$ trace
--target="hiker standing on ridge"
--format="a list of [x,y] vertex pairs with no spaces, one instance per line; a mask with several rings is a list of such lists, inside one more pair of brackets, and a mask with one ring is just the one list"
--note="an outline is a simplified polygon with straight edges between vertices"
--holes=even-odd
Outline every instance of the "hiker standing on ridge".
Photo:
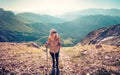
[[[60,75],[58,74],[59,70],[59,66],[58,68],[59,62],[59,54],[61,45],[60,40],[60,38],[56,30],[55,29],[51,29],[50,32],[50,36],[49,34],[48,40],[45,45],[47,48],[49,45],[50,50],[50,54],[52,58],[52,70],[50,75],[55,75],[53,74]],[[56,60],[56,61],[55,62],[55,60]],[[56,70],[56,71],[55,72],[55,70]]]

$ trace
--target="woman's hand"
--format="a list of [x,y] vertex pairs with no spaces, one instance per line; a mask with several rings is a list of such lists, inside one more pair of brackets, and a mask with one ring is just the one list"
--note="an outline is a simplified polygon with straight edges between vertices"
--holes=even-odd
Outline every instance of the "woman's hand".
[[61,47],[63,46],[59,46],[59,50]]
[[45,47],[48,47],[47,43],[46,42]]
[[48,47],[48,43],[46,41],[45,45],[46,49]]

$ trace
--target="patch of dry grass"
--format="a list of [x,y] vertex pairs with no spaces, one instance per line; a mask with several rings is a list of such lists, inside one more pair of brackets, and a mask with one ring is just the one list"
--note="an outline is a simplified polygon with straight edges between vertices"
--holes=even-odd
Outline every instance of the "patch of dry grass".
[[41,48],[28,47],[28,46],[23,43],[0,43],[0,53],[1,51],[0,56],[0,62],[1,60],[0,64],[0,68],[4,67],[11,72],[12,72],[18,75],[25,73],[29,73],[32,74],[36,73],[40,74],[41,73],[42,75],[42,69],[38,68],[41,66],[45,65],[44,63],[46,62],[42,60],[46,60],[42,58],[44,58],[44,53],[41,49]]
[[[108,75],[111,74],[120,74],[120,47],[104,45],[102,45],[102,47],[97,49],[96,50],[95,45],[85,45],[87,46],[82,46],[66,47],[62,47],[60,51],[60,57],[59,64],[61,75],[84,75],[88,74],[99,75],[106,72]],[[45,75],[46,65],[46,53],[44,52],[45,48],[46,47],[43,47],[37,48],[32,45],[30,45],[27,43],[11,43],[5,42],[7,43],[0,43],[0,72],[3,71],[5,71],[6,74],[8,74],[12,73],[18,75]],[[49,73],[51,69],[51,57],[49,54]]]

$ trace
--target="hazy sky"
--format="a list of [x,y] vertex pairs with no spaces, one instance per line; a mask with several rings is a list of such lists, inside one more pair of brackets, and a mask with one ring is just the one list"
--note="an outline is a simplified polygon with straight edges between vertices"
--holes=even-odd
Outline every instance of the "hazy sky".
[[70,12],[84,9],[93,8],[101,8],[108,9],[115,8],[120,9],[120,0],[0,0],[0,8],[3,8],[7,10],[11,10],[15,12],[34,12],[42,14],[58,15],[68,12]]

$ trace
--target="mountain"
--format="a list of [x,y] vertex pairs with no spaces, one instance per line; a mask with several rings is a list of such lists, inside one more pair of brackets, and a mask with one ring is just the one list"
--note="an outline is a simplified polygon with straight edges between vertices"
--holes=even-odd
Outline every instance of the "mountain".
[[111,26],[115,24],[120,24],[120,17],[113,16],[109,16],[97,15],[92,15],[90,16],[84,16],[73,21],[67,22],[60,25],[58,25],[62,28],[61,29],[55,28],[58,30],[60,30],[60,32],[64,32],[64,34],[62,34],[62,37],[66,37],[63,39],[71,38],[72,39],[72,43],[74,44],[78,43],[78,41],[82,39],[90,32],[99,28],[104,27]]
[[35,22],[39,22],[52,23],[60,23],[64,22],[64,20],[60,18],[48,15],[42,15],[34,13],[27,12],[25,13],[21,13],[16,15],[26,20],[31,23],[32,21],[32,23]]
[[120,10],[118,9],[101,9],[93,8],[89,8],[91,9],[87,9],[73,12],[65,14],[62,16],[61,17],[65,18],[67,20],[73,20],[81,16],[85,16],[94,15],[101,15],[114,16],[120,16]]
[[61,37],[63,45],[66,46],[74,45],[78,43],[78,41],[84,38],[86,34],[87,35],[90,32],[99,28],[104,27],[111,26],[115,24],[120,24],[120,20],[119,22],[120,17],[112,16],[94,15],[95,16],[85,16],[81,18],[79,18],[73,21],[62,23],[58,24],[50,23],[33,23],[29,25],[29,26],[35,30],[39,33],[44,33],[45,36],[42,37],[46,37],[46,38],[41,39],[40,37],[39,43],[41,41],[45,41],[43,40],[48,38],[47,37],[48,34],[49,36],[49,30],[53,28],[55,28],[57,30]]
[[5,11],[2,9],[0,9],[0,28],[3,29],[7,30],[18,31],[31,32],[32,30],[30,27],[26,26],[27,25],[20,20],[18,19],[20,18],[16,17],[14,13],[10,11]]
[[[29,18],[25,18],[25,16],[20,16],[20,14],[16,14],[16,16],[13,12],[9,11],[6,11],[2,9],[0,11],[0,41],[3,42],[24,42],[33,41],[41,44],[42,45],[46,42],[49,35],[49,30],[53,28],[57,30],[61,38],[62,44],[64,46],[73,46],[75,45],[82,39],[90,32],[97,29],[102,27],[111,26],[115,24],[120,24],[120,17],[118,16],[100,15],[88,15],[79,17],[71,21],[66,21],[58,23],[56,23],[58,21],[53,21],[51,17],[51,19],[54,23],[51,23],[49,22],[50,20],[48,20],[41,16],[44,16],[42,15],[37,14],[31,13],[34,14],[30,19],[32,19],[29,21]],[[47,20],[45,21],[42,20],[42,23],[39,19],[38,21],[39,18]],[[38,18],[35,17],[37,17],[38,15]],[[27,15],[26,13],[25,15]],[[29,16],[29,13],[28,14]]]
[[[17,15],[16,15],[11,11],[7,11],[1,8],[0,9],[0,42],[22,42],[35,41],[39,41],[40,44],[40,41],[43,45],[44,44],[48,37],[49,33],[49,31],[52,26],[49,26],[48,23],[44,22],[40,23],[42,22],[36,23],[38,22],[33,23],[35,22],[31,22],[31,23],[26,20],[23,18]],[[50,29],[47,29],[48,28]]]
[[3,42],[3,41],[8,42],[6,41],[13,42],[24,41],[28,41],[29,39],[29,41],[33,39],[35,39],[37,38],[33,36],[30,34],[34,32],[32,28],[28,26],[27,25],[27,24],[23,22],[21,18],[17,17],[13,12],[9,11],[5,11],[4,9],[0,9],[0,41]]
[[120,24],[112,26],[110,26],[101,28],[91,32],[86,36],[85,37],[83,40],[81,40],[79,44],[84,45],[86,45],[89,44],[87,45],[92,44],[99,44],[97,43],[104,44],[114,45],[118,46],[119,45],[120,47]]

